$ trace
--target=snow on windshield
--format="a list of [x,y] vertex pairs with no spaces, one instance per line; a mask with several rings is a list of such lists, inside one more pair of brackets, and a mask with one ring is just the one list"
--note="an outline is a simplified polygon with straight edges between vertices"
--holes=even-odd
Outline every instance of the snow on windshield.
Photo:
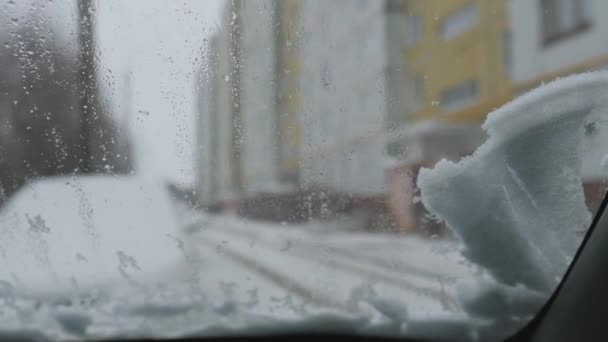
[[[490,137],[473,155],[458,162],[440,161],[432,170],[422,169],[418,180],[423,202],[432,212],[446,220],[447,224],[456,232],[464,243],[463,254],[471,261],[484,267],[495,281],[506,286],[497,293],[509,297],[513,293],[532,291],[530,299],[537,306],[526,314],[533,314],[543,302],[538,299],[538,293],[548,296],[556,287],[571,261],[582,237],[579,232],[585,230],[591,222],[591,215],[585,202],[582,167],[585,126],[606,116],[608,105],[605,94],[608,90],[608,74],[599,72],[575,76],[552,83],[527,94],[489,114],[483,126]],[[465,301],[477,302],[479,290],[469,290]],[[483,314],[487,307],[477,307],[471,304],[472,314]],[[497,304],[490,301],[483,306],[491,306]],[[595,146],[605,152],[605,146]]]

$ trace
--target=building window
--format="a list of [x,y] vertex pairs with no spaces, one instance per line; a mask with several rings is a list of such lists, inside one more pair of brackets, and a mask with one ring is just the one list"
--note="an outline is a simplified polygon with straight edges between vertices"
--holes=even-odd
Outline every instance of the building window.
[[469,106],[473,104],[478,100],[479,92],[479,84],[478,80],[470,80],[447,89],[441,92],[441,97],[440,106],[444,112],[452,112]]
[[440,34],[443,39],[446,40],[453,38],[467,31],[473,27],[477,21],[478,15],[478,7],[476,3],[471,3],[453,13],[443,19],[440,25]]
[[421,15],[413,13],[406,16],[405,27],[406,32],[405,33],[406,46],[412,46],[416,44],[420,41],[422,30]]
[[591,26],[591,0],[540,0],[541,10],[542,36],[544,45],[546,46],[580,32],[583,32]]
[[422,107],[424,90],[423,87],[424,87],[423,78],[418,75],[411,78],[409,82],[410,82],[411,91],[412,97],[411,95],[410,111],[415,112],[419,111]]

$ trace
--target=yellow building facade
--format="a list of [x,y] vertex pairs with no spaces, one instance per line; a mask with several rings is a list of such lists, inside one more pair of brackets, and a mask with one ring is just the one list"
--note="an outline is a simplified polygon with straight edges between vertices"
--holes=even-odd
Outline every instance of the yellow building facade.
[[510,42],[506,4],[506,0],[408,0],[404,9],[406,21],[406,45],[404,56],[407,71],[405,77],[412,96],[410,100],[413,104],[406,111],[407,121],[433,120],[447,122],[473,123],[483,121],[487,113],[511,99],[513,95],[513,88],[509,78]]
[[299,82],[300,62],[298,47],[298,41],[300,33],[299,0],[276,1],[277,21],[278,26],[277,35],[277,72],[279,87],[277,98],[277,113],[279,117],[279,138],[280,142],[279,169],[281,180],[296,182],[299,172],[301,128],[300,128],[298,115],[300,108]]

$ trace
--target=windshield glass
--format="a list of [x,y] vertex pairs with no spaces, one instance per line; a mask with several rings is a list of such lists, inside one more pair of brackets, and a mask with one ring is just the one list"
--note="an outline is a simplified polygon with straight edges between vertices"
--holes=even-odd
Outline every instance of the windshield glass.
[[507,337],[523,327],[538,311],[559,284],[606,193],[608,173],[608,73],[602,70],[608,68],[608,2],[597,0],[381,0],[217,0],[213,1],[115,0],[0,0],[0,338],[80,339],[270,334],[288,332],[331,332],[448,339],[483,340]]

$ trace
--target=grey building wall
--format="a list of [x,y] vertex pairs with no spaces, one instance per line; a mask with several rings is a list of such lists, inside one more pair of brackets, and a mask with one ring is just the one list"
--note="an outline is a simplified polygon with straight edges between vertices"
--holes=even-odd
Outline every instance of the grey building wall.
[[235,119],[235,113],[238,109],[238,82],[239,78],[238,57],[234,52],[235,41],[238,37],[237,22],[238,14],[238,8],[235,1],[227,1],[222,17],[222,24],[217,34],[218,39],[217,50],[217,80],[216,84],[217,98],[216,120],[213,129],[216,135],[215,146],[216,155],[214,180],[217,189],[216,201],[225,201],[234,199],[238,194],[240,186],[240,171],[238,167],[238,152],[235,156],[235,139],[233,139],[235,128],[239,128],[238,123]]
[[200,93],[199,125],[197,157],[199,165],[198,180],[201,200],[209,202],[224,202],[266,191],[277,191],[278,185],[276,95],[276,67],[275,0],[231,0],[225,2],[220,27],[207,48],[209,69],[201,78],[203,84]]
[[[302,67],[301,88],[303,103],[301,116],[303,131],[302,179],[305,184],[321,184],[340,191],[363,195],[379,195],[386,191],[386,182],[384,164],[384,137],[389,119],[394,121],[401,103],[391,102],[401,90],[393,87],[400,87],[400,79],[390,79],[390,75],[399,67],[397,60],[389,58],[390,43],[395,43],[394,33],[388,31],[399,27],[390,23],[385,1],[341,1],[329,2],[318,0],[302,1],[303,40],[301,45]],[[390,107],[386,104],[397,104]]]
[[218,173],[217,152],[217,142],[218,134],[217,130],[218,110],[217,87],[219,79],[217,71],[219,61],[218,50],[219,36],[216,34],[211,37],[207,46],[205,46],[205,67],[199,73],[195,87],[197,103],[197,125],[195,157],[197,168],[197,192],[198,198],[201,203],[209,203],[213,201],[217,195],[217,177]]
[[242,164],[243,186],[242,191],[247,194],[277,190],[278,185],[277,154],[277,117],[275,113],[276,99],[276,75],[275,4],[275,0],[249,0],[241,2],[240,21],[241,26],[240,47],[241,58],[239,91],[240,95],[240,107],[243,126]]
[[[219,201],[260,192],[290,191],[282,180],[291,153],[296,153],[299,160],[298,170],[289,169],[301,185],[321,184],[339,191],[365,195],[380,195],[386,191],[384,140],[386,130],[398,127],[403,108],[402,48],[394,43],[400,41],[403,12],[387,5],[401,1],[334,1],[310,0],[297,2],[298,30],[291,27],[289,39],[284,22],[285,14],[276,11],[284,10],[276,0],[227,0],[220,30],[217,34],[215,50],[217,75],[211,83],[215,84],[214,92],[208,93],[214,100],[215,121],[208,120],[213,142],[207,161],[213,165],[212,176],[200,175],[201,181],[207,177],[210,188]],[[298,141],[285,135],[298,132]],[[297,45],[297,55],[287,46]],[[289,120],[282,120],[282,115],[289,115]]]

